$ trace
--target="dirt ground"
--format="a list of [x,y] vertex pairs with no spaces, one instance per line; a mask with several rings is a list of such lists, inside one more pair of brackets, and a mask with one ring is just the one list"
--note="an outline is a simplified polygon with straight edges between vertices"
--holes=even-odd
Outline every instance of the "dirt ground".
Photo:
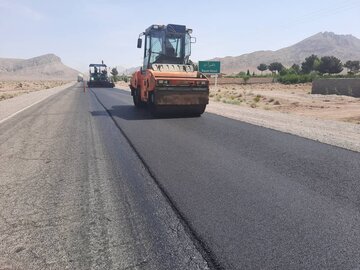
[[115,83],[115,87],[126,90],[130,90],[129,87],[130,82],[119,81]]
[[53,88],[59,86],[64,85],[68,83],[67,81],[21,81],[23,82],[15,81],[0,81],[0,101],[3,100],[15,97],[20,95],[25,94],[36,91]]
[[311,83],[305,84],[286,85],[275,83],[269,84],[228,85],[218,85],[216,90],[214,85],[210,88],[210,100],[219,102],[247,107],[255,108],[305,116],[329,120],[333,120],[349,122],[360,124],[360,99],[346,96],[328,95],[311,95]]

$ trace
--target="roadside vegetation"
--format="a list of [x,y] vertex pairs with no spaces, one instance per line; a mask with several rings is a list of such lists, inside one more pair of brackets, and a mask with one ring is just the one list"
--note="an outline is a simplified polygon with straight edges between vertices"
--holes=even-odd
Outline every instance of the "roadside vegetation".
[[280,102],[271,97],[269,98],[253,91],[258,85],[247,84],[249,85],[224,85],[220,86],[215,90],[213,86],[210,90],[210,98],[218,102],[235,105],[241,105],[253,108],[261,107],[265,107],[268,105],[280,105]]
[[124,74],[121,75],[120,76],[118,71],[117,68],[113,68],[110,73],[111,75],[111,80],[115,83],[121,81],[128,82],[128,76]]
[[[350,60],[343,64],[340,59],[333,56],[324,56],[320,58],[316,55],[313,54],[305,59],[300,65],[294,64],[290,67],[285,67],[281,62],[274,62],[269,64],[261,63],[257,68],[260,72],[260,74],[250,73],[248,69],[247,72],[239,72],[238,74],[225,77],[232,78],[244,78],[245,83],[252,77],[273,77],[273,82],[279,82],[283,84],[291,84],[308,83],[317,78],[359,78],[360,62],[356,60]],[[342,73],[345,67],[347,74]],[[265,71],[270,71],[271,73],[264,74]]]

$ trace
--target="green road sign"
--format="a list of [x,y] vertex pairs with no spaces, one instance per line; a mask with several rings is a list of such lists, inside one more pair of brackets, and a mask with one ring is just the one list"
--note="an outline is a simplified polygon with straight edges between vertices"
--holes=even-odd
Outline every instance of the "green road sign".
[[220,72],[220,62],[218,61],[199,61],[199,71],[203,73],[214,74],[219,74]]

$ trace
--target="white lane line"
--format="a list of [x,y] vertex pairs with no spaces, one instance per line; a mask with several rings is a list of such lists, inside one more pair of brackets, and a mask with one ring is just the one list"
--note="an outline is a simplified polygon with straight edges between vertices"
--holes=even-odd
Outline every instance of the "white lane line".
[[[39,100],[34,103],[33,103],[26,107],[21,109],[18,111],[8,116],[1,120],[0,119],[0,124],[4,122],[18,114],[39,103],[48,98],[52,96],[57,93],[54,93],[50,95],[45,97],[40,100]],[[67,89],[73,85],[71,85],[68,87],[61,90],[63,90]]]
[[37,101],[34,103],[16,112],[5,118],[1,120],[0,119],[0,124],[11,118],[25,110],[39,103],[49,97],[51,97],[49,96],[47,97],[46,97],[38,101]]

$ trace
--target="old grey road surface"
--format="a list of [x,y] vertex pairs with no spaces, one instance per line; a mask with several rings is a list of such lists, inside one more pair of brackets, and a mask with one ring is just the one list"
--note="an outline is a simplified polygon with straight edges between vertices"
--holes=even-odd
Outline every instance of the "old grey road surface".
[[21,113],[0,125],[0,269],[77,269],[207,269],[208,265],[200,248],[182,220],[177,215],[168,200],[156,185],[146,169],[105,111],[90,93],[83,94],[81,84],[61,92]]
[[152,118],[146,111],[133,108],[129,92],[116,89],[92,89],[85,94],[75,87],[69,89],[22,113],[0,125],[0,208],[0,263],[19,265],[24,268],[79,269],[202,269],[206,268],[231,269],[360,269],[360,154],[298,137],[205,113],[201,118]]

